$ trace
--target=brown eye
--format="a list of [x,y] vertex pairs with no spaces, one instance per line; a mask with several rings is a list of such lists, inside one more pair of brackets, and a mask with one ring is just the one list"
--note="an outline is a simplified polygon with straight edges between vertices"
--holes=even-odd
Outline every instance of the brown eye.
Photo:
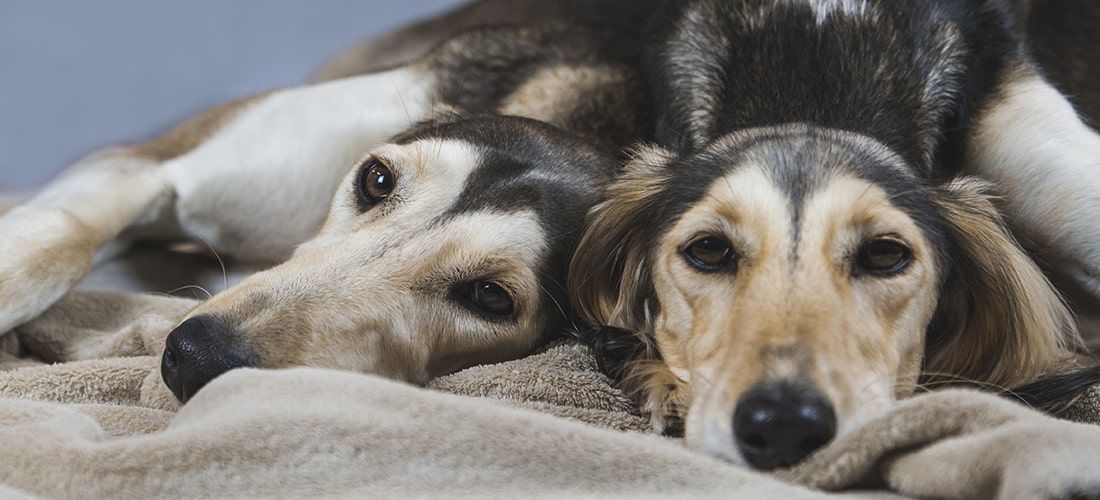
[[393,190],[395,178],[390,169],[378,159],[372,158],[361,167],[357,181],[359,197],[362,204],[367,208],[388,197]]
[[897,274],[907,268],[912,259],[912,251],[900,242],[890,239],[881,238],[873,240],[865,244],[859,251],[856,264],[861,270],[873,275],[888,276]]
[[464,294],[468,304],[483,314],[494,317],[502,317],[511,315],[514,311],[514,302],[508,291],[497,283],[486,281],[479,281],[469,284]]
[[688,263],[700,271],[709,272],[717,272],[729,266],[733,259],[733,252],[729,243],[724,239],[712,236],[706,236],[695,240],[684,249],[683,254]]

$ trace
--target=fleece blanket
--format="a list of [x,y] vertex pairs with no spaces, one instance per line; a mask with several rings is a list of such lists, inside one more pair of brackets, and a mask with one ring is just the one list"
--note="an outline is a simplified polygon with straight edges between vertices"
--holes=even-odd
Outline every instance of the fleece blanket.
[[41,318],[0,338],[0,497],[286,497],[321,496],[412,497],[464,496],[495,497],[704,495],[737,498],[892,497],[896,495],[947,498],[1100,498],[1100,411],[1100,392],[1078,401],[1076,417],[1088,424],[1053,419],[989,394],[949,389],[913,398],[821,450],[793,469],[765,474],[717,461],[685,448],[680,441],[653,435],[633,406],[599,371],[585,347],[562,341],[524,359],[467,369],[418,387],[360,374],[305,368],[282,370],[236,370],[218,378],[181,408],[159,380],[158,357],[165,333],[196,301],[150,295],[74,292]]

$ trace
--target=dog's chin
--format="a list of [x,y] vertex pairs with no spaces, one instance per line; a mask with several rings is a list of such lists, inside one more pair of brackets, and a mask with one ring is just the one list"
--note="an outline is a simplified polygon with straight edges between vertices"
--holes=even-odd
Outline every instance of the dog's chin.
[[731,415],[733,410],[733,405],[720,404],[716,401],[706,401],[706,398],[697,398],[689,407],[684,423],[684,438],[685,444],[688,448],[742,467],[750,467],[749,463],[741,453],[737,446],[734,438]]
[[689,411],[688,417],[685,422],[684,434],[685,444],[691,449],[742,467],[749,467],[748,462],[737,448],[733,437],[732,422],[729,418],[722,419],[709,417],[703,412],[697,412]]

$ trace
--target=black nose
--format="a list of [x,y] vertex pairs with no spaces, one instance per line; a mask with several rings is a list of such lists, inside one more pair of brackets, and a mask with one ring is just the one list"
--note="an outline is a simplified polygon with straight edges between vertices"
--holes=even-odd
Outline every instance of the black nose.
[[181,402],[186,402],[200,389],[216,377],[234,368],[254,366],[259,366],[256,356],[241,345],[236,335],[213,316],[199,315],[186,320],[171,332],[167,338],[166,347],[162,357],[161,372],[163,381]]
[[789,383],[762,383],[753,388],[741,398],[733,415],[733,426],[736,443],[745,459],[754,467],[765,470],[794,465],[832,439],[836,431],[836,420],[834,410],[822,394],[814,388]]

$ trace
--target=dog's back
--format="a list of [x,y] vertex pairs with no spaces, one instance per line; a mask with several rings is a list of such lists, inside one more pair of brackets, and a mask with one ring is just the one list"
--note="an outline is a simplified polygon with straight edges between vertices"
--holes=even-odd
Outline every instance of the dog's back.
[[654,80],[661,115],[659,141],[676,149],[693,149],[731,131],[745,128],[803,122],[866,134],[893,148],[908,160],[927,169],[943,154],[943,132],[960,129],[992,89],[1007,59],[1020,58],[1020,48],[1012,31],[1010,13],[998,2],[927,2],[912,0],[813,2],[748,0],[733,2],[709,1],[671,2],[657,18],[670,20],[656,36],[665,40],[652,55],[655,67],[664,72]]

